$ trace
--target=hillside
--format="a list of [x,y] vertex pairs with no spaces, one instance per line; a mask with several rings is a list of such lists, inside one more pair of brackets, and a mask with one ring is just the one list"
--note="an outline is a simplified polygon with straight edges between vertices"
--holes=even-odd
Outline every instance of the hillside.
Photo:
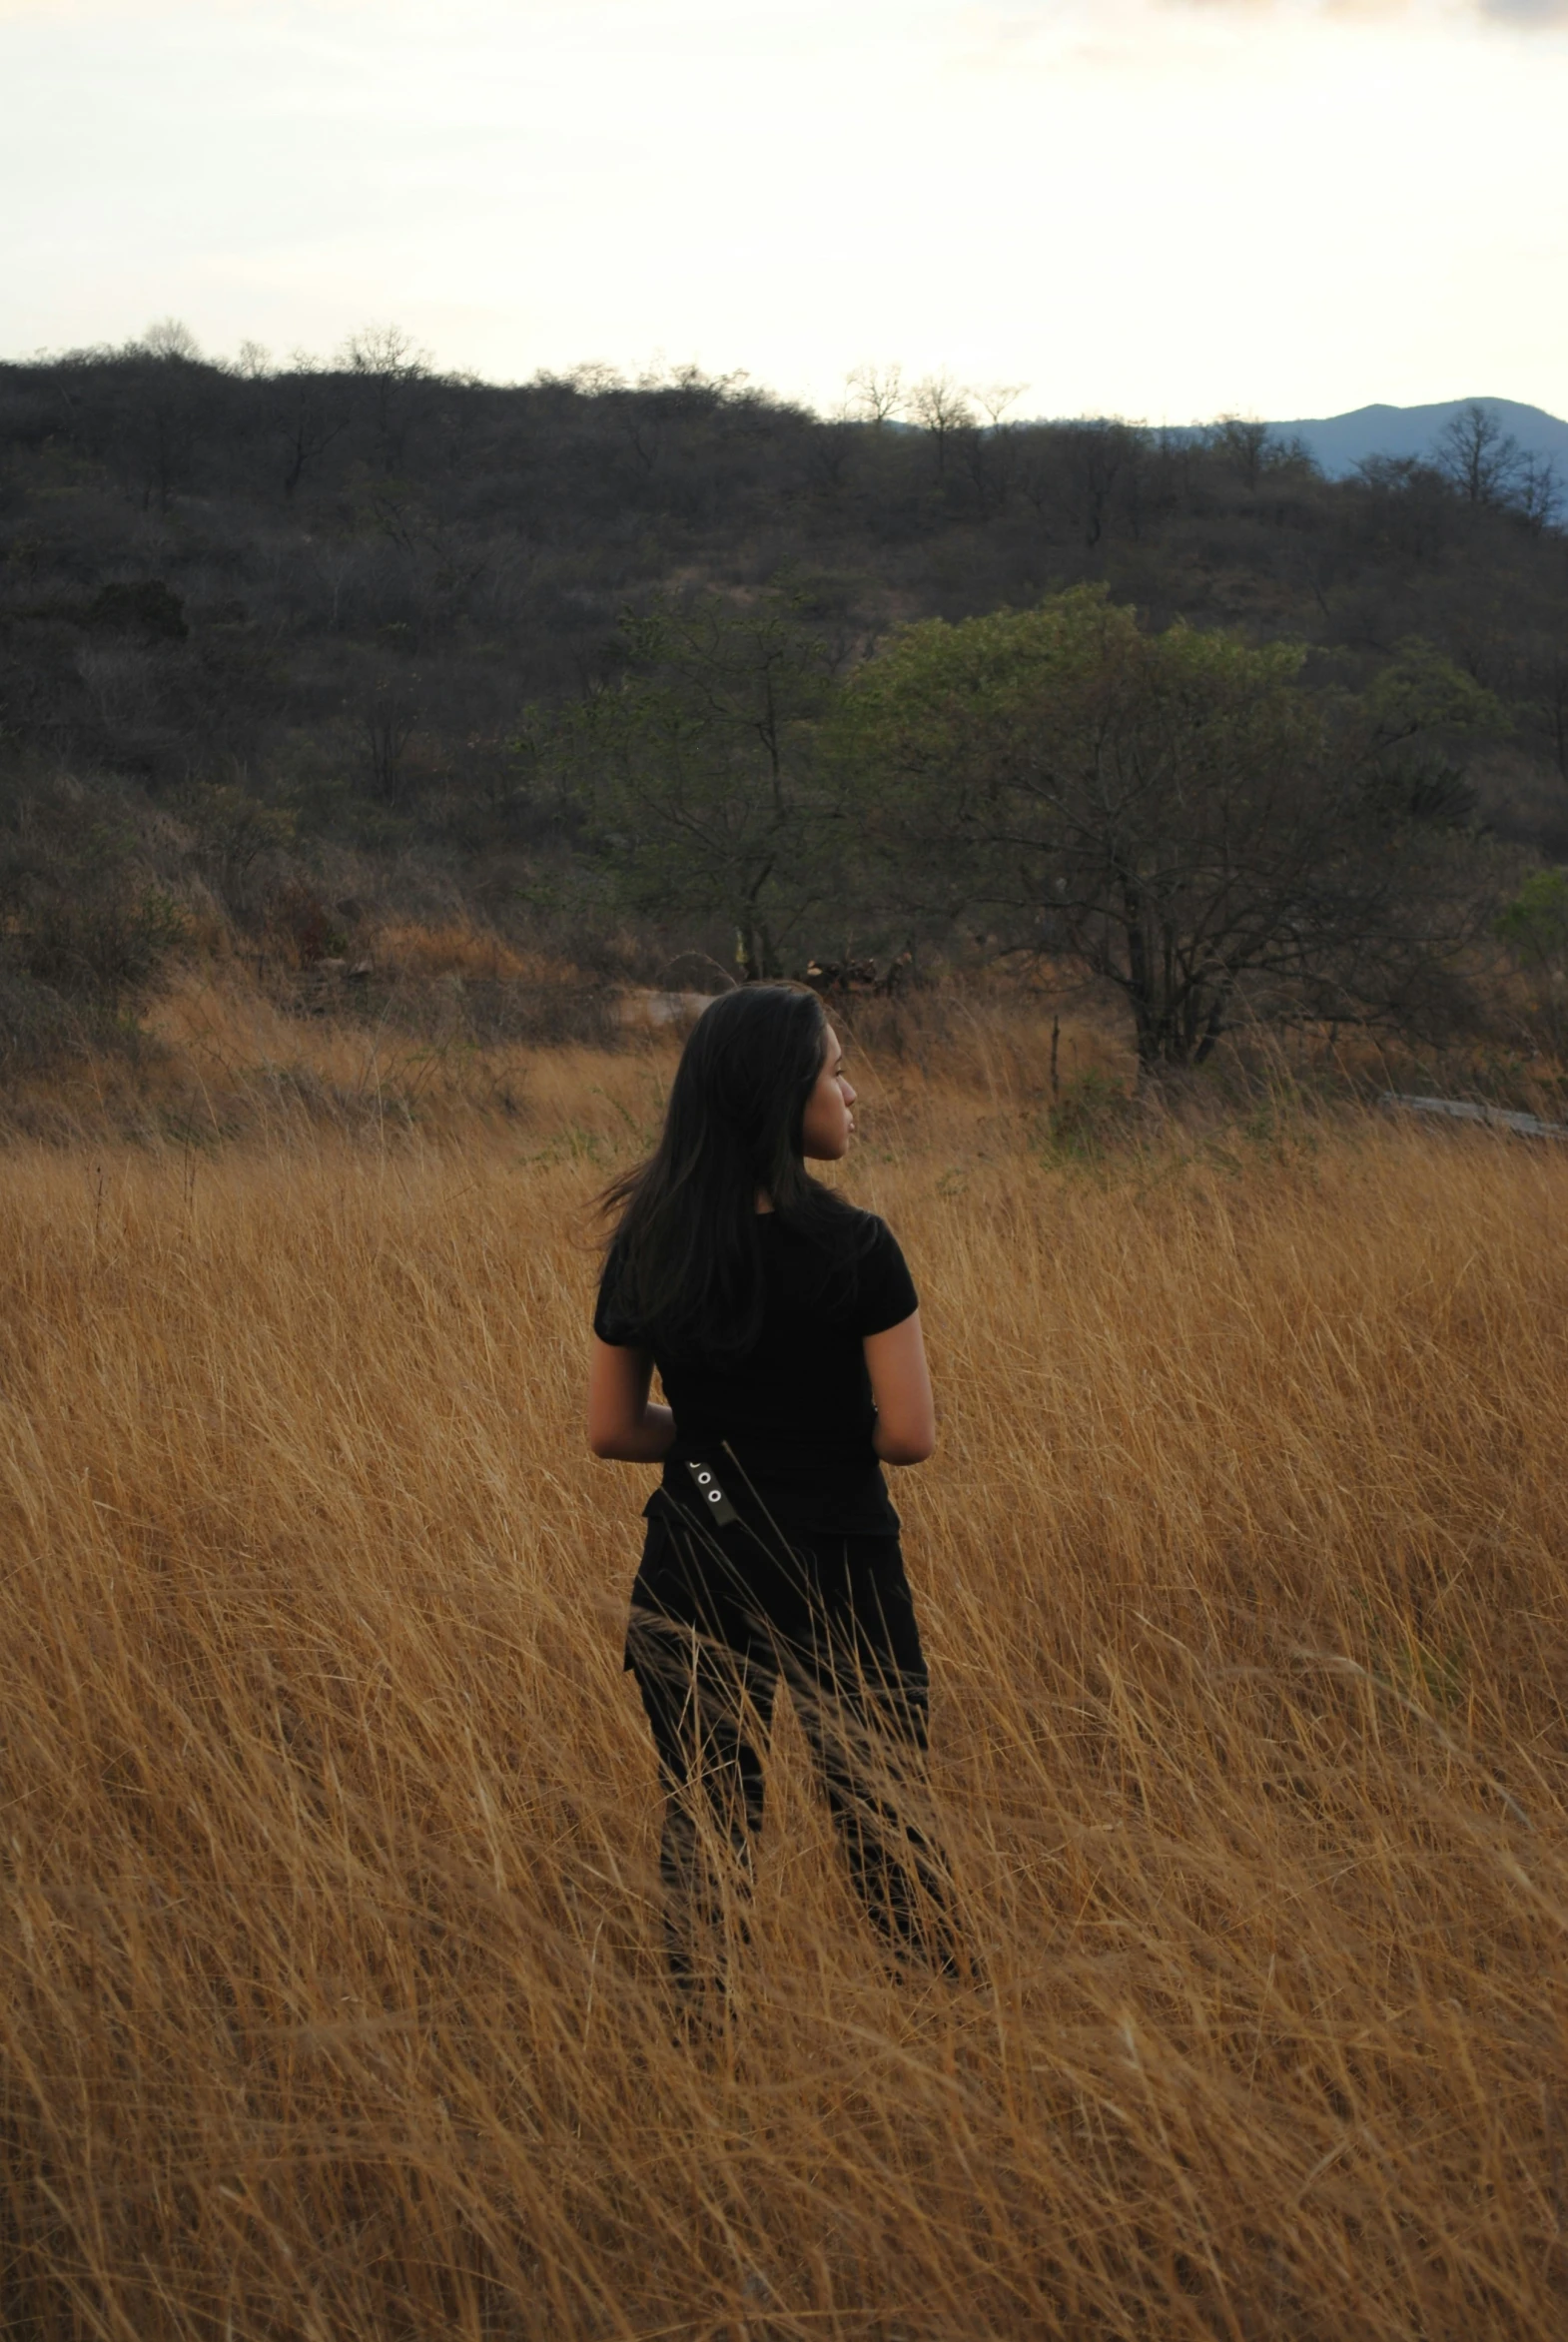
[[[418,918],[476,917],[523,940],[565,941],[573,955],[642,949],[602,908],[603,853],[529,759],[541,722],[625,669],[625,616],[670,595],[752,610],[768,592],[825,673],[843,677],[905,620],[967,617],[1092,581],[1158,629],[1173,621],[1308,645],[1313,688],[1360,690],[1415,636],[1492,694],[1497,720],[1462,746],[1475,817],[1524,851],[1568,858],[1568,537],[1505,479],[1469,481],[1413,460],[1338,479],[1258,425],[1226,422],[1185,440],[1106,419],[996,427],[962,393],[925,403],[919,428],[812,414],[738,381],[678,375],[631,385],[592,371],[508,388],[432,376],[391,332],[363,337],[340,369],[242,373],[139,347],[0,369],[0,883],[11,920],[52,903],[34,967],[67,988],[90,962],[101,998],[129,998],[157,948],[163,911],[115,893],[114,873],[135,865],[185,919],[250,935],[286,931],[306,957],[352,952],[355,920],[367,906]],[[648,974],[686,944],[729,954],[734,942],[684,914],[647,945]]]

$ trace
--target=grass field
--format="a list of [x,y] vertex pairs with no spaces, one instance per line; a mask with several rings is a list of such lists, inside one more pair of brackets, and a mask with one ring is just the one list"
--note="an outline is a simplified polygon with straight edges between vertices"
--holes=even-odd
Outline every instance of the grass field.
[[1293,1114],[1078,1163],[1043,1149],[1012,1070],[986,1046],[945,1066],[872,1066],[848,1190],[892,1218],[922,1285],[943,1425],[938,1459],[896,1484],[934,1675],[935,1791],[984,1984],[890,1982],[839,1877],[790,1718],[779,1732],[756,1919],[728,2037],[701,2055],[675,2045],[659,1983],[655,1776],[619,1643],[648,1473],[589,1462],[578,1423],[596,1190],[655,1116],[668,1056],[541,1052],[511,1123],[389,1141],[284,1113],[241,1145],[13,1148],[0,1159],[0,1500],[4,1506],[0,2260],[8,2333],[44,2337],[1559,2337],[1568,2327],[1568,1635],[1563,1465],[1568,1365],[1568,1161],[1520,1144]]

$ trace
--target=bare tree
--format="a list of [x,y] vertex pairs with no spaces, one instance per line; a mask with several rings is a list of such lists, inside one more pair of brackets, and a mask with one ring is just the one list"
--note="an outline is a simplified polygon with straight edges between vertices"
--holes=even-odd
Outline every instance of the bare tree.
[[286,498],[292,498],[305,476],[349,426],[351,415],[346,393],[331,375],[320,373],[306,354],[296,353],[290,370],[273,378],[275,387],[270,403],[269,427],[282,446],[284,466],[282,485]]
[[141,339],[140,349],[153,357],[192,365],[202,363],[202,352],[194,334],[181,320],[169,317],[150,324]]
[[1020,468],[1019,433],[1007,423],[1007,412],[1022,394],[1024,385],[993,385],[970,391],[986,420],[973,420],[956,435],[982,516],[1003,510],[1010,501]]
[[1109,417],[1089,417],[1031,432],[1025,476],[1026,493],[1048,528],[1054,513],[1062,512],[1088,547],[1097,546],[1109,528],[1113,507],[1135,477],[1146,441],[1139,428]]
[[416,345],[411,336],[395,323],[368,325],[349,337],[341,349],[340,362],[346,370],[372,379],[392,381],[418,379],[429,374],[432,354]]
[[847,411],[855,418],[869,421],[879,428],[899,414],[906,402],[901,366],[867,363],[853,369],[846,378]]
[[378,452],[384,471],[392,471],[401,459],[408,422],[407,387],[429,380],[432,354],[416,345],[402,328],[392,323],[367,326],[348,339],[339,355],[343,370],[361,379],[371,390]]
[[971,393],[979,405],[991,430],[1001,430],[1006,424],[1010,411],[1029,386],[1025,384],[1008,385],[995,384],[975,388]]
[[1208,433],[1208,443],[1228,462],[1249,492],[1254,491],[1267,461],[1270,446],[1268,424],[1255,418],[1229,414],[1220,417]]
[[624,375],[609,361],[584,361],[571,368],[563,380],[583,397],[598,397],[625,389]]
[[931,438],[935,448],[939,475],[945,474],[950,442],[959,431],[974,429],[976,417],[970,393],[944,370],[922,379],[911,391],[908,404],[912,415]]
[[133,364],[117,399],[116,433],[126,451],[144,509],[167,510],[175,494],[187,485],[207,420],[203,379],[206,370],[194,337],[180,321],[168,318],[149,327],[141,343],[130,345],[123,355]]
[[1563,514],[1565,499],[1564,485],[1553,458],[1531,455],[1526,457],[1517,484],[1514,501],[1533,533],[1537,535],[1557,525]]
[[1499,418],[1479,401],[1471,401],[1442,428],[1436,444],[1437,467],[1476,506],[1497,507],[1507,503],[1518,485],[1526,458],[1516,438],[1505,430]]

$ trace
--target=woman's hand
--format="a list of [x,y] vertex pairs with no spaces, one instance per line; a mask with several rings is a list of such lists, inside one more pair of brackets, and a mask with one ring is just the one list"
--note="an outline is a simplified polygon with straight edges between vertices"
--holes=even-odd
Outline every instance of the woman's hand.
[[653,1364],[650,1353],[639,1349],[611,1345],[593,1338],[587,1401],[587,1437],[591,1453],[603,1459],[648,1462],[661,1461],[673,1443],[676,1428],[670,1407],[649,1401]]
[[935,1411],[918,1309],[896,1326],[865,1338],[863,1348],[878,1414],[872,1443],[878,1458],[892,1465],[920,1464],[932,1454],[935,1443]]

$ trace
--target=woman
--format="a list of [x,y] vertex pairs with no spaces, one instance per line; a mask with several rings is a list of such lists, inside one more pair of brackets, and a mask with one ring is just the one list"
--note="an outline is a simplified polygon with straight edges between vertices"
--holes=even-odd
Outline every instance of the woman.
[[[762,1758],[780,1679],[789,1686],[863,1908],[897,1956],[953,1966],[942,1865],[908,1810],[920,1797],[929,1708],[926,1668],[881,1464],[918,1465],[934,1448],[934,1413],[915,1290],[898,1244],[883,1221],[846,1203],[807,1174],[805,1161],[841,1161],[855,1127],[840,1045],[815,994],[787,985],[753,985],[717,999],[699,1018],[681,1057],[656,1153],[605,1197],[620,1214],[599,1286],[588,1402],[588,1443],[599,1457],[664,1464],[653,1498],[625,1648],[654,1738],[666,1800],[661,1859],[671,1970],[682,1987],[722,1986],[724,1914],[732,1892],[745,1896],[763,1810]],[[667,1404],[649,1398],[656,1367]]]

